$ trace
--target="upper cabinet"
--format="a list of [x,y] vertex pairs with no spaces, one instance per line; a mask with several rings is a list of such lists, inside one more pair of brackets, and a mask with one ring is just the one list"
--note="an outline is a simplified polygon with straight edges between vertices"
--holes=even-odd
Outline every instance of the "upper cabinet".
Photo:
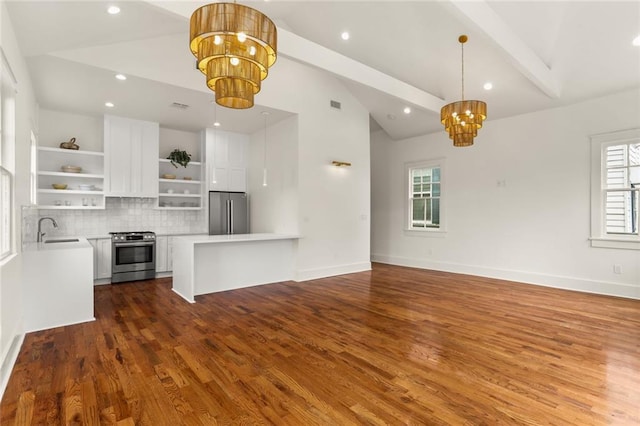
[[159,149],[159,127],[158,123],[149,122],[113,116],[105,116],[104,123],[105,185],[104,191],[106,196],[121,197],[147,197],[154,198],[158,196],[158,179],[159,167],[158,163]]
[[234,133],[215,130],[211,129],[206,129],[206,155],[208,168],[207,173],[207,186],[210,191],[223,191],[246,192],[247,188],[247,166],[249,139],[248,135]]

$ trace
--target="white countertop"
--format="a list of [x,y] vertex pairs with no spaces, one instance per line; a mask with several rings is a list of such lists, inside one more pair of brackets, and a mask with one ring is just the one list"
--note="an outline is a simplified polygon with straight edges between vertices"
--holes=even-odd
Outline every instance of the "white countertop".
[[[169,236],[179,236],[200,235],[208,235],[204,233],[160,233],[156,232],[156,237]],[[111,235],[107,234],[90,234],[88,235],[84,235],[84,238],[89,239],[87,240],[94,239],[111,239]],[[78,238],[74,235],[70,236],[61,235],[54,238]]]
[[240,242],[267,241],[272,240],[295,239],[300,239],[299,235],[287,234],[263,233],[257,233],[255,234],[243,234],[221,235],[200,235],[178,236],[173,237],[176,240],[197,244],[227,243]]
[[53,238],[45,238],[45,241],[50,240],[75,239],[79,241],[71,242],[63,242],[47,243],[43,242],[27,243],[23,246],[25,251],[51,251],[73,249],[86,248],[90,248],[92,247],[86,238],[82,237],[57,237]]

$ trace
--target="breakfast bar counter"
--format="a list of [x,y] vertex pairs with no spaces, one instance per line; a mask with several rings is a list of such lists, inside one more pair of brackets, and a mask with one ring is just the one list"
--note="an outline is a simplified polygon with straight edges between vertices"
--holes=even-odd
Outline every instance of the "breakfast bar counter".
[[258,234],[212,235],[194,235],[175,237],[173,244],[173,291],[191,303],[195,303],[195,296],[205,294],[276,282],[292,280],[294,276],[294,252],[299,236],[293,235],[264,233]]

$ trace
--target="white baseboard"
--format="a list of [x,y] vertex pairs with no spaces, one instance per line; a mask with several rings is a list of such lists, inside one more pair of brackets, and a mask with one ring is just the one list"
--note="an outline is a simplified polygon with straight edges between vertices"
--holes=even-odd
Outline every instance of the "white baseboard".
[[334,266],[326,268],[320,268],[301,270],[296,271],[295,277],[294,281],[298,282],[329,277],[334,276],[366,271],[371,270],[371,262],[361,262],[363,263],[358,263]]
[[377,254],[371,254],[372,261],[381,263],[425,269],[429,269],[447,272],[467,274],[506,280],[562,289],[613,296],[635,299],[640,299],[640,286],[634,286],[610,282],[598,281],[586,279],[521,271],[490,268],[485,267],[421,259],[392,256]]
[[174,288],[172,288],[172,291],[186,301],[191,304],[196,303],[195,300],[191,300],[186,297],[179,292]]
[[67,323],[63,323],[59,324],[49,325],[46,327],[42,327],[34,329],[27,330],[26,332],[29,333],[46,330],[54,328],[63,327],[80,324],[82,323],[96,321],[95,317],[92,317],[84,319]]
[[19,334],[15,335],[8,349],[0,363],[0,400],[2,399],[16,361],[24,341],[25,336],[24,332]]

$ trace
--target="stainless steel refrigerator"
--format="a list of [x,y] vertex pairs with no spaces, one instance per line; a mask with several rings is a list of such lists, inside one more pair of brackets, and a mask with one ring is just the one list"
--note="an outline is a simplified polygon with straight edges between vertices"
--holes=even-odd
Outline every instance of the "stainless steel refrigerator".
[[248,203],[246,193],[236,192],[227,192],[211,191],[209,194],[209,235],[241,234],[245,234],[249,233],[249,226]]

